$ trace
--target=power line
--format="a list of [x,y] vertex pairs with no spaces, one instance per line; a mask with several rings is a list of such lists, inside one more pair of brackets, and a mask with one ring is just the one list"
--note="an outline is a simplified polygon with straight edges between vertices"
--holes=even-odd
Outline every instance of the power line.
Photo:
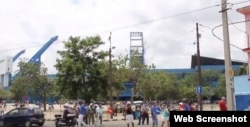
[[[222,39],[215,34],[214,31],[216,29],[222,26],[222,24],[219,25],[214,27],[211,31],[214,37],[215,37],[219,40],[223,41],[223,39]],[[231,23],[228,25],[234,25],[235,24],[242,23],[250,21],[250,20],[243,20],[245,21],[240,21]],[[235,45],[231,44],[230,45],[238,49],[242,50],[243,49]]]
[[228,19],[229,21],[237,30],[246,34],[246,31],[244,31],[239,28],[234,24],[233,23],[231,19],[229,17]]
[[[129,25],[124,26],[111,29],[102,31],[101,32],[97,32],[89,35],[94,35],[98,34],[109,33],[111,31],[116,31],[124,29],[126,29],[140,25],[151,23],[158,21],[165,20],[171,18],[185,15],[195,13],[201,11],[206,10],[211,8],[220,6],[222,4],[218,4],[214,5],[198,9],[189,11],[182,13],[177,14],[164,17],[154,19],[141,22]],[[24,49],[22,48],[21,47],[17,48],[13,48],[4,50],[0,50],[0,52],[4,52],[12,50],[20,49]],[[250,2],[250,1],[244,1],[236,3],[231,3],[231,5],[234,5],[243,3]],[[25,48],[25,49],[36,48],[36,47],[40,47],[41,45],[32,47]],[[43,46],[45,44],[44,42]]]
[[[141,25],[151,23],[158,21],[165,20],[171,18],[185,15],[197,12],[208,9],[219,6],[219,4],[211,6],[210,6],[194,10],[186,12],[173,15],[159,18],[154,19],[141,22],[130,25],[119,27],[108,30],[105,30],[101,32],[93,33],[95,34],[99,34],[97,33],[101,34],[106,33],[111,31],[115,31],[129,28],[139,26],[137,25]],[[12,50],[21,49],[23,49],[23,47],[18,47],[20,48],[13,48],[4,50],[0,50],[0,52],[4,52]],[[34,48],[42,46],[40,45],[37,46],[25,48],[26,49]],[[91,35],[93,35],[92,33]]]
[[[150,23],[163,20],[171,18],[185,15],[201,11],[215,7],[221,6],[221,4],[218,4],[214,5],[198,9],[182,13],[177,14],[164,17],[154,19],[141,22],[130,25],[120,27],[108,30],[104,30],[104,31],[100,33],[106,33],[111,31],[115,31],[123,29],[128,29],[126,28],[134,27],[136,26]],[[249,2],[250,2],[250,1],[240,1],[242,2],[233,3],[229,3],[227,4],[235,5],[244,3]]]
[[115,31],[129,28],[134,27],[145,24],[153,23],[153,22],[165,20],[171,18],[185,15],[198,12],[201,11],[215,7],[220,6],[220,4],[216,4],[216,5],[206,7],[190,11],[182,13],[177,14],[164,17],[154,19],[141,22],[125,26],[114,28],[109,30],[105,30],[101,32],[99,32],[99,34],[106,33],[111,31]]

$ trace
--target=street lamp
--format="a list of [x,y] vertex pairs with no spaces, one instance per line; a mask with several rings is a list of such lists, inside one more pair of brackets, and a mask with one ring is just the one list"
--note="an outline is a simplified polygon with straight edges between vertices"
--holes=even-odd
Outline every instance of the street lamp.
[[109,88],[110,92],[110,106],[112,106],[113,97],[112,96],[112,54],[111,39],[111,34],[113,33],[110,32],[109,40],[110,44],[109,51],[109,86],[110,90]]

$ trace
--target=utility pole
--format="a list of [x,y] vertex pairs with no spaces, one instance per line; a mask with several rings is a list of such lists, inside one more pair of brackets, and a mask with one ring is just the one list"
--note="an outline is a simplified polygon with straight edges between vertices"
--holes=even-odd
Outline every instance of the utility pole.
[[110,32],[109,40],[110,44],[109,51],[109,86],[110,90],[109,88],[110,92],[110,106],[114,105],[113,104],[112,100],[113,101],[112,86],[112,54],[111,39],[111,34],[113,33]]
[[234,110],[234,99],[233,94],[234,90],[232,78],[233,78],[233,73],[231,59],[230,50],[230,46],[229,31],[228,26],[227,5],[227,0],[221,0],[221,7],[223,30],[223,34],[224,48],[225,64],[225,68],[226,86],[226,98],[228,109],[229,110]]
[[200,24],[196,23],[196,37],[197,41],[196,39],[197,43],[197,59],[198,75],[198,82],[197,86],[198,100],[199,108],[201,112],[203,110],[202,99],[202,82],[201,71],[200,56],[200,51],[199,40],[200,36],[199,29],[199,25]]

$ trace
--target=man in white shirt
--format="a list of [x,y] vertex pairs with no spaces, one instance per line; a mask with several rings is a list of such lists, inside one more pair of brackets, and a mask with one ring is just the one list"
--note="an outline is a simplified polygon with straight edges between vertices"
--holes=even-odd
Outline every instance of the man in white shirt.
[[133,119],[136,119],[135,116],[136,107],[134,103],[131,107],[133,116]]
[[102,106],[101,104],[97,106],[96,111],[96,122],[102,124],[102,115],[103,111]]

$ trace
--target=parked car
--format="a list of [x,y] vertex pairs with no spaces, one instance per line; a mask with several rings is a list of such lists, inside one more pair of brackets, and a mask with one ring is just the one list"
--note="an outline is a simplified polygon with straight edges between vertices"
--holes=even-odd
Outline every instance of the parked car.
[[30,108],[23,107],[19,108],[16,108],[11,110],[5,114],[0,117],[0,126],[3,127],[10,127],[24,125],[26,127],[31,127],[33,125],[43,126],[43,125],[45,122],[45,118],[44,114],[42,110],[38,108]]

